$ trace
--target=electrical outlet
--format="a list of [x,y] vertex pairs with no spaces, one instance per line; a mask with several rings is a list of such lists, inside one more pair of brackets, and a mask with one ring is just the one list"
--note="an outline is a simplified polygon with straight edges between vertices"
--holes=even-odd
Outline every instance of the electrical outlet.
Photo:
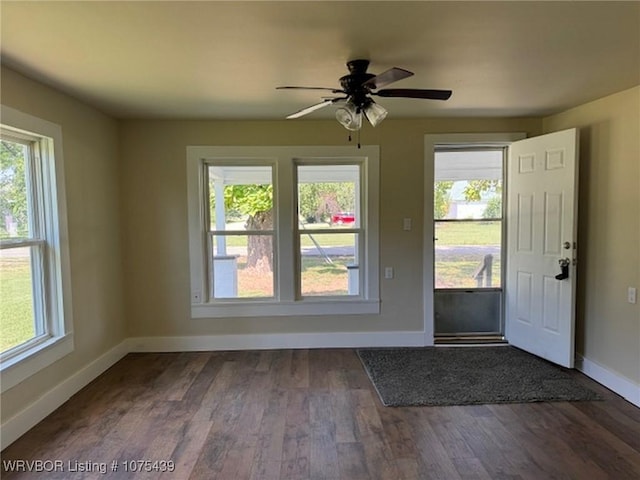
[[394,275],[393,267],[385,267],[384,271],[384,275],[385,279],[393,279]]
[[637,289],[634,287],[628,287],[628,303],[635,304],[637,300]]
[[410,231],[412,227],[412,219],[410,218],[404,218],[403,221],[403,230],[408,231]]

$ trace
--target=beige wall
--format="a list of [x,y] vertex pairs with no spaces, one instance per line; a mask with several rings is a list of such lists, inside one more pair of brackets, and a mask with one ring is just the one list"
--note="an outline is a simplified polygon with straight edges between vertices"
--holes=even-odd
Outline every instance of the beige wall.
[[586,358],[640,385],[640,305],[627,303],[627,287],[640,287],[640,86],[543,119],[545,133],[572,127],[579,127],[581,139],[580,144],[579,239],[579,257],[577,321],[577,350]]
[[2,67],[2,104],[58,124],[62,126],[64,163],[66,182],[75,345],[75,351],[1,395],[3,422],[122,341],[125,337],[122,290],[120,219],[120,195],[118,169],[118,135],[117,122],[94,109],[54,90]]
[[[541,132],[541,119],[470,119],[400,120],[386,119],[382,127],[363,129],[362,144],[379,144],[381,152],[381,168],[380,265],[395,267],[394,280],[381,280],[382,313],[377,316],[296,317],[222,319],[190,319],[186,187],[186,145],[347,145],[347,132],[335,120],[261,121],[124,121],[121,125],[121,161],[124,232],[126,303],[129,337],[210,335],[219,334],[366,331],[423,331],[422,253],[424,135],[428,133],[521,131],[533,135]],[[403,217],[413,218],[413,229],[409,232],[401,230]]]

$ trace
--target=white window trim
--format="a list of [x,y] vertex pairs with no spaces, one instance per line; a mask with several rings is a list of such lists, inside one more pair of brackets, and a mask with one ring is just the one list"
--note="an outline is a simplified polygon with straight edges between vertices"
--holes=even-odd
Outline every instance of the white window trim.
[[[270,316],[376,314],[380,313],[378,244],[379,192],[379,146],[346,147],[304,146],[300,147],[284,146],[219,147],[215,146],[187,146],[187,176],[189,244],[191,290],[191,318],[265,317]],[[330,161],[344,161],[350,159],[367,159],[363,164],[363,174],[367,187],[367,202],[362,208],[366,221],[366,242],[364,256],[367,267],[361,295],[356,297],[326,297],[294,299],[282,295],[277,299],[239,301],[235,299],[228,302],[218,300],[214,303],[205,303],[203,294],[207,284],[206,273],[206,231],[204,205],[204,186],[202,165],[204,160],[231,160],[248,158],[264,161],[276,161],[274,184],[279,198],[284,196],[292,201],[280,202],[278,213],[277,244],[276,256],[280,259],[281,266],[279,282],[287,282],[291,285],[295,285],[294,270],[289,262],[293,262],[295,240],[293,235],[280,235],[278,230],[294,232],[293,213],[295,159],[326,159]]]
[[47,268],[50,282],[45,288],[49,289],[49,310],[51,317],[49,338],[1,362],[0,367],[2,378],[1,391],[4,392],[72,352],[74,350],[70,269],[63,153],[62,144],[62,131],[61,126],[3,105],[0,108],[0,117],[2,125],[7,129],[40,137],[40,151],[43,167],[43,182],[48,186],[44,190],[44,202],[49,210],[45,216],[45,230],[49,249],[54,254],[49,256]]

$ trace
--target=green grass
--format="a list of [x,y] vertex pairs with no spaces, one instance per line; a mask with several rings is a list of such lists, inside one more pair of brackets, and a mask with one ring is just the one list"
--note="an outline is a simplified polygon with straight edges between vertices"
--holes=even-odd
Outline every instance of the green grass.
[[500,245],[501,239],[501,222],[491,221],[486,222],[440,222],[436,223],[435,236],[437,238],[436,245],[441,246],[466,245]]
[[306,296],[323,295],[346,295],[348,292],[348,274],[347,265],[353,261],[353,257],[331,256],[333,263],[326,263],[322,257],[314,256],[303,256],[301,277],[302,285],[302,295]]
[[4,351],[28,340],[35,335],[35,331],[33,317],[31,275],[29,257],[1,257],[0,262],[0,351]]
[[[494,246],[499,247],[501,243],[501,222],[491,221],[487,222],[437,222],[435,236],[437,238],[436,247],[435,278],[436,288],[473,288],[477,287],[477,282],[473,276],[482,262],[486,251],[482,247]],[[494,259],[492,271],[492,287],[501,287],[501,267],[499,257]],[[457,246],[464,247],[475,246],[479,247],[475,253],[453,253],[451,248]]]
[[[469,256],[462,256],[453,261],[435,261],[435,278],[436,288],[476,288],[477,282],[473,276],[479,266],[480,262],[477,257]],[[501,265],[499,260],[494,260],[492,271],[492,287],[501,287]]]

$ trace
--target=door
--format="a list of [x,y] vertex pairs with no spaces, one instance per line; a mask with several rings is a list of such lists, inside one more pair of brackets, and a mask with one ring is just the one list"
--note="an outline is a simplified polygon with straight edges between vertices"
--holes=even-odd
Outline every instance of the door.
[[506,338],[512,345],[571,369],[574,365],[574,340],[576,269],[578,138],[577,129],[571,129],[511,143],[509,155],[507,190],[507,270],[505,296],[506,320]]
[[506,146],[490,146],[450,145],[436,148],[434,155],[434,341],[438,343],[463,342],[502,341],[504,337],[502,281],[504,277],[502,265],[503,249],[503,170],[506,154]]

